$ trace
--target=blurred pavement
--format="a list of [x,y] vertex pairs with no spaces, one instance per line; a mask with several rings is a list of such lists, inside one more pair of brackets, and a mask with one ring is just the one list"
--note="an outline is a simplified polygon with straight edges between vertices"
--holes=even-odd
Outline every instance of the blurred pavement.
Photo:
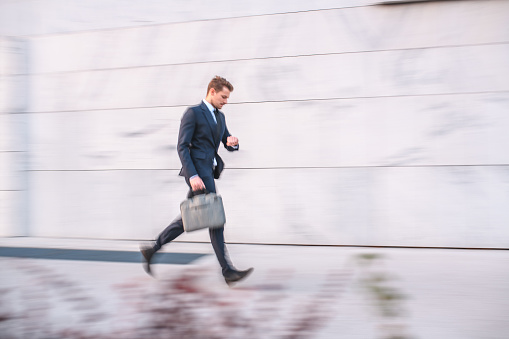
[[466,339],[509,338],[509,250],[475,250],[252,245],[229,244],[228,249],[235,266],[240,269],[255,267],[254,273],[246,280],[230,288],[224,283],[210,243],[172,243],[164,248],[154,267],[156,279],[147,276],[139,262],[138,242],[126,241],[40,238],[21,237],[17,238],[0,238],[0,332],[3,338],[116,338],[166,337],[185,338],[392,338]]

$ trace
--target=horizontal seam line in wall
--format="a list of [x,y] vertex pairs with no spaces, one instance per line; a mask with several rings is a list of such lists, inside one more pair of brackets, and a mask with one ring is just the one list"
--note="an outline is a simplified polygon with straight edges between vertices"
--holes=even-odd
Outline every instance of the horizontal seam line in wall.
[[[294,170],[307,169],[360,169],[383,168],[433,168],[456,167],[509,167],[509,164],[487,164],[465,165],[466,164],[454,165],[439,164],[437,165],[377,165],[355,166],[296,166],[292,167],[288,166],[274,167],[225,167],[225,170],[285,170],[290,169]],[[125,169],[117,168],[115,169],[36,169],[26,170],[29,172],[93,172],[116,171],[179,171],[181,168],[175,169],[159,169],[142,168],[134,169]]]
[[[436,246],[438,247],[430,246],[409,246],[387,245],[345,245],[323,244],[296,244],[274,243],[257,243],[235,242],[225,242],[226,244],[231,245],[251,245],[255,246],[259,245],[264,246],[287,246],[310,247],[334,247],[357,248],[382,248],[380,249],[389,248],[414,249],[429,249],[431,250],[436,249],[459,250],[500,250],[504,251],[509,250],[509,248],[503,248],[496,247],[492,248],[488,247],[472,247]],[[207,242],[193,241],[185,241],[175,240],[175,242],[182,243],[205,243]],[[139,240],[142,241],[148,241],[146,240]]]
[[[215,21],[228,20],[269,16],[289,15],[303,13],[327,11],[344,10],[358,8],[377,6],[379,4],[369,4],[367,5],[353,6],[316,9],[272,13],[268,13],[249,15],[243,15],[227,17],[190,20],[186,21],[179,21],[163,23],[149,24],[134,26],[126,26],[106,28],[92,29],[77,31],[60,32],[56,33],[36,34],[9,36],[7,37],[20,38],[36,38],[53,36],[77,34],[114,31],[117,30],[134,29],[173,25]],[[474,0],[466,0],[469,1],[476,1]]]
[[496,42],[476,44],[449,45],[406,48],[356,51],[342,52],[320,53],[294,55],[280,56],[273,56],[235,59],[215,60],[188,62],[151,65],[126,66],[124,67],[100,68],[93,69],[75,70],[50,72],[30,73],[23,73],[8,75],[6,75],[11,77],[24,76],[60,75],[77,73],[100,72],[150,68],[169,67],[191,65],[221,63],[250,61],[269,60],[280,59],[303,58],[325,56],[344,55],[353,54],[376,53],[419,50],[430,49],[459,48],[482,46],[505,45],[509,44],[509,41],[504,41],[500,42]]
[[[300,102],[325,101],[344,100],[371,99],[417,97],[444,96],[469,95],[500,94],[504,94],[509,93],[509,90],[500,90],[496,91],[486,91],[468,92],[446,93],[413,94],[390,95],[372,96],[346,97],[322,98],[295,99],[281,100],[250,101],[236,102],[228,103],[228,105],[254,104],[273,103]],[[166,105],[145,106],[129,107],[101,108],[77,109],[66,110],[46,111],[14,112],[10,114],[34,114],[57,113],[87,112],[94,111],[128,110],[139,109],[171,108],[186,107],[192,106],[197,103],[192,104]]]

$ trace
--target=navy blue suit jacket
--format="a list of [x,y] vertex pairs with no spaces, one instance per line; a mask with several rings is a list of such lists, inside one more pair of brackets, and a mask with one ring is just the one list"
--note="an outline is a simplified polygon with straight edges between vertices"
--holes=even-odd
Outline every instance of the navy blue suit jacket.
[[[213,173],[214,178],[218,179],[224,167],[224,163],[217,153],[221,141],[228,151],[236,151],[239,147],[226,146],[227,140],[230,135],[226,125],[224,113],[220,112],[217,116],[217,126],[206,104],[202,102],[200,105],[189,107],[183,115],[181,122],[178,139],[177,150],[182,164],[182,168],[179,175],[189,178],[197,174],[202,178],[208,176]],[[216,158],[217,166],[213,172],[213,159]]]

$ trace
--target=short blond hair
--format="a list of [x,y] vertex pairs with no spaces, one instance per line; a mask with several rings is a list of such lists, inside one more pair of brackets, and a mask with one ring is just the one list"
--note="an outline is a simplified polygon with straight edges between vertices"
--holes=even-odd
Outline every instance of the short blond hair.
[[219,76],[215,76],[208,84],[207,92],[207,96],[211,88],[214,88],[216,92],[218,92],[222,91],[225,86],[231,93],[234,89],[234,88],[232,84],[224,78]]

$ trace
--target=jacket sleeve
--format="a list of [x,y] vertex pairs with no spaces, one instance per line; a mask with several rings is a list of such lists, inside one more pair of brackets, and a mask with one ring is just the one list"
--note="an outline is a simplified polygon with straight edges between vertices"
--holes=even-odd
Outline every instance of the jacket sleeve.
[[225,131],[222,137],[222,142],[224,146],[227,150],[231,152],[240,150],[239,149],[239,145],[238,144],[235,146],[227,146],[227,138],[232,135],[230,134],[226,125],[226,119],[225,121]]
[[184,114],[181,121],[178,138],[177,149],[184,172],[185,176],[189,177],[189,178],[197,174],[197,172],[191,157],[190,152],[191,141],[195,130],[196,123],[194,111],[189,107]]

